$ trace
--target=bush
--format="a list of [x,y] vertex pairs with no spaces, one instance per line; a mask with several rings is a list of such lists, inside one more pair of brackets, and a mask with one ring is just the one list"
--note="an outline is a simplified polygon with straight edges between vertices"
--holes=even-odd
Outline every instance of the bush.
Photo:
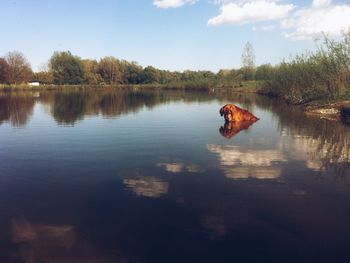
[[348,97],[350,92],[350,31],[343,34],[343,38],[339,41],[331,40],[325,36],[324,41],[315,52],[311,52],[296,56],[288,62],[284,61],[280,64],[271,70],[270,78],[266,80],[264,86],[266,91],[282,96],[292,103],[303,103],[320,99],[335,99],[341,97]]

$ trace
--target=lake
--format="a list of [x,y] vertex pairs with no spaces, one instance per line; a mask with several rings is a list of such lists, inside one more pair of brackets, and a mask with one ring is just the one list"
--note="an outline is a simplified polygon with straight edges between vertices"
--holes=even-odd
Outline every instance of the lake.
[[[152,262],[349,262],[350,239],[350,128],[340,123],[305,116],[302,112],[279,101],[252,94],[246,95],[221,91],[146,90],[82,89],[71,91],[11,92],[0,94],[0,262],[24,262],[28,263],[57,262]],[[250,111],[261,119],[256,123],[242,127],[225,126],[218,109],[226,103],[233,103]]]

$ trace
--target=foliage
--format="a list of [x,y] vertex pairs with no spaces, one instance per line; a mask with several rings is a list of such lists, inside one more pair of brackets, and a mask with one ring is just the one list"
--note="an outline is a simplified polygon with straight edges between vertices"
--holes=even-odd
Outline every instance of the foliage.
[[257,67],[255,73],[255,79],[258,80],[269,80],[273,74],[274,70],[273,66],[270,64],[264,64]]
[[132,63],[127,62],[125,65],[124,82],[127,84],[139,84],[141,81],[141,74],[143,70],[142,66],[139,65],[135,62],[130,62]]
[[83,64],[80,58],[72,55],[69,51],[65,52],[54,52],[54,53],[50,60],[50,68],[53,76],[53,80],[55,84],[70,84],[74,85],[83,83],[85,81],[84,70]]
[[102,76],[99,73],[99,65],[97,61],[95,60],[86,59],[82,61],[84,71],[85,81],[86,83],[94,85],[99,84],[103,82]]
[[113,57],[109,56],[110,57],[105,57],[101,59],[98,65],[98,72],[101,76],[104,83],[111,84],[115,84],[122,83],[122,74],[120,62],[119,60]]
[[32,77],[33,71],[32,73],[31,66],[22,53],[15,51],[6,54],[5,58],[0,62],[0,74],[1,74],[0,78],[2,83],[15,84],[19,84],[24,83],[29,81]]
[[151,66],[147,66],[143,71],[141,74],[141,83],[146,84],[150,84],[159,83],[160,77],[161,77],[160,74],[159,70]]
[[325,36],[322,44],[318,46],[316,52],[310,52],[296,56],[289,61],[284,61],[271,70],[270,77],[265,83],[265,89],[269,92],[283,97],[292,103],[304,103],[315,100],[326,99],[336,99],[342,97],[349,97],[350,93],[350,31],[344,34],[340,41],[332,40]]
[[32,81],[41,83],[42,84],[49,84],[53,83],[53,77],[52,72],[48,71],[41,71],[33,74],[33,76]]
[[[250,43],[246,44],[242,57],[242,69],[222,69],[216,74],[210,71],[200,71],[186,70],[182,72],[163,70],[150,66],[144,68],[136,63],[118,59],[111,56],[96,60],[86,59],[82,60],[69,52],[55,52],[50,60],[50,69],[33,74],[32,79],[43,84],[62,84],[117,85],[121,84],[132,85],[142,84],[147,85],[173,87],[194,89],[216,87],[235,87],[239,86],[242,91],[252,86],[256,91],[263,81],[263,93],[273,94],[284,98],[292,103],[298,104],[318,100],[333,99],[350,96],[350,30],[338,41],[329,39],[325,36],[323,42],[318,44],[317,50],[292,57],[289,61],[285,60],[275,66],[268,64],[261,65],[255,68],[255,57],[254,50]],[[19,83],[27,81],[30,72],[30,66],[21,53],[11,52],[4,59],[0,59],[0,83]],[[27,70],[24,75],[19,71],[14,71],[9,79],[10,66],[14,68],[14,65],[20,65]],[[13,57],[19,59],[14,61]]]

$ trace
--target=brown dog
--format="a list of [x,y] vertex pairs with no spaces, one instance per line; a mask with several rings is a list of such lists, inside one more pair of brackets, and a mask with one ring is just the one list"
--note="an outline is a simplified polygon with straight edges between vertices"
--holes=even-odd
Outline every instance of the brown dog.
[[250,121],[254,122],[260,119],[256,117],[248,111],[240,108],[232,104],[227,104],[220,109],[220,115],[223,116],[224,114],[225,121],[228,122],[233,122]]

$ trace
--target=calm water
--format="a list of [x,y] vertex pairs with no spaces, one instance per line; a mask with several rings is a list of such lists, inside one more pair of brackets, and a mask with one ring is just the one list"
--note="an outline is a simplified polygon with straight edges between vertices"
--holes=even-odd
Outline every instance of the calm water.
[[[1,93],[0,99],[0,262],[24,262],[29,263],[58,262],[306,262],[350,262],[350,128],[339,123],[309,118],[279,102],[262,97],[222,93],[171,91],[140,91],[85,90],[72,92]],[[261,120],[250,126],[238,127],[226,127],[218,112],[220,107],[229,101],[253,112]]]

